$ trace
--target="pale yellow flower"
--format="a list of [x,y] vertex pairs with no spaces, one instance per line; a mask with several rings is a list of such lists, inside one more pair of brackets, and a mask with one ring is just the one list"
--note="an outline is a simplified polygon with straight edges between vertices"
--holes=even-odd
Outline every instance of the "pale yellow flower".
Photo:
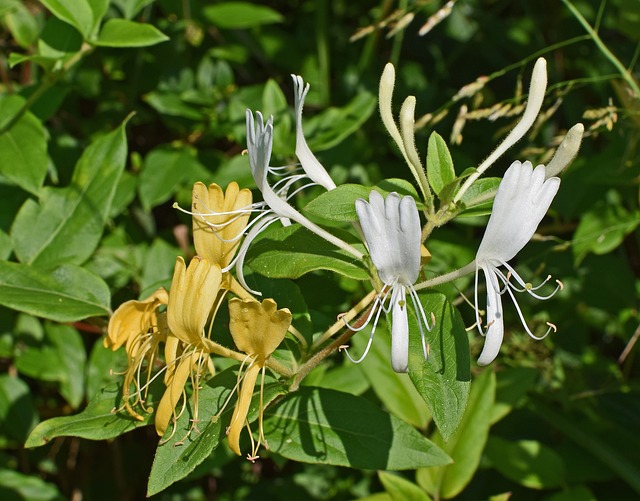
[[[267,360],[283,340],[291,323],[292,317],[291,313],[287,308],[278,310],[275,301],[266,298],[262,303],[254,300],[242,300],[235,298],[229,301],[230,321],[229,325],[231,334],[237,347],[247,354],[248,367],[240,383],[238,398],[228,430],[228,442],[231,449],[236,455],[241,455],[239,443],[240,434],[246,422],[252,442],[252,453],[247,458],[253,461],[258,458],[257,451],[262,441],[267,446],[262,427],[263,415],[263,405],[262,400],[265,368]],[[262,371],[259,411],[259,438],[257,444],[253,442],[253,438],[246,420],[257,377]]]
[[182,257],[177,258],[174,271],[167,309],[167,321],[170,332],[165,343],[165,351],[166,371],[164,381],[167,388],[156,410],[155,425],[157,433],[161,436],[165,433],[172,418],[176,420],[181,413],[176,411],[176,407],[182,402],[186,402],[184,387],[190,378],[192,383],[194,408],[194,421],[197,421],[197,408],[199,384],[206,367],[212,367],[209,353],[208,338],[205,334],[205,328],[221,290],[222,276],[220,266],[196,255],[187,267]]
[[[166,313],[157,311],[159,307],[168,303],[168,292],[163,288],[159,288],[148,298],[142,301],[132,300],[124,303],[113,313],[108,326],[108,333],[103,342],[104,346],[115,351],[124,344],[128,360],[127,368],[124,373],[123,390],[124,407],[133,418],[140,420],[145,419],[133,408],[139,405],[147,412],[152,412],[144,407],[147,391],[152,378],[153,369],[159,353],[160,344],[166,340],[168,330],[166,324]],[[135,391],[131,391],[131,384],[135,385]]]
[[104,338],[103,343],[106,348],[110,348],[114,351],[133,338],[146,334],[157,325],[157,310],[159,306],[168,304],[168,293],[165,289],[161,287],[145,300],[131,300],[124,303],[118,307],[109,320],[107,337]]
[[191,261],[187,268],[182,257],[178,257],[176,261],[167,310],[167,319],[170,331],[178,338],[191,345],[199,345],[204,335],[204,329],[219,292],[222,280],[222,273],[219,265],[213,264],[206,259],[196,256]]
[[230,266],[248,222],[251,214],[252,194],[249,189],[239,189],[237,182],[231,182],[224,193],[220,186],[214,183],[210,184],[208,188],[201,182],[196,182],[193,187],[192,196],[192,215],[194,246],[198,255],[223,268]]

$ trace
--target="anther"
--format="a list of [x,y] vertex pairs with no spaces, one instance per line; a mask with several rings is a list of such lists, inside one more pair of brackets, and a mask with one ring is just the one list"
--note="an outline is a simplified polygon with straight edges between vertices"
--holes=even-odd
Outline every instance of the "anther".
[[556,325],[550,322],[546,322],[547,325],[552,329],[554,333],[557,332],[557,328]]

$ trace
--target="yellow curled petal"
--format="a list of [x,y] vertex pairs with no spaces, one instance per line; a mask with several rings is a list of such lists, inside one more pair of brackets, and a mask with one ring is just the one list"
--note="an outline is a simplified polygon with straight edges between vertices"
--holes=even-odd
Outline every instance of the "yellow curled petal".
[[167,308],[167,320],[169,328],[176,337],[189,344],[197,345],[204,334],[204,328],[220,288],[222,277],[220,267],[216,264],[211,264],[208,260],[195,256],[187,268],[182,257],[177,257]]
[[250,355],[264,359],[270,356],[283,340],[292,320],[292,313],[286,308],[278,310],[277,305],[273,299],[267,298],[261,303],[252,299],[244,300],[234,298],[229,301],[230,322],[229,326],[231,334],[238,349]]
[[255,362],[245,373],[231,420],[228,433],[228,443],[231,450],[238,455],[242,455],[240,450],[239,443],[240,435],[245,423],[253,394],[255,383],[262,367]]
[[229,184],[225,193],[217,184],[213,183],[207,188],[202,182],[196,182],[193,187],[192,195],[193,231],[194,244],[197,254],[224,268],[230,264],[241,240],[240,236],[244,230],[250,218],[250,208],[252,201],[252,192],[247,189],[240,190],[236,181]]
[[127,301],[118,307],[109,320],[107,336],[103,339],[103,344],[106,348],[110,348],[115,351],[131,339],[142,334],[146,334],[150,328],[155,327],[155,311],[159,305],[168,304],[168,294],[166,290],[161,287],[150,296],[144,300],[133,300]]
[[184,387],[189,376],[190,376],[193,364],[196,363],[197,355],[195,352],[180,361],[174,373],[170,384],[165,391],[157,407],[155,418],[155,428],[158,435],[163,436],[169,424],[171,418],[175,412],[175,408],[183,394]]
[[170,383],[176,370],[177,364],[176,360],[179,355],[179,351],[181,343],[180,339],[172,335],[168,335],[166,340],[164,349],[165,357],[166,371],[164,377],[164,382],[167,387]]

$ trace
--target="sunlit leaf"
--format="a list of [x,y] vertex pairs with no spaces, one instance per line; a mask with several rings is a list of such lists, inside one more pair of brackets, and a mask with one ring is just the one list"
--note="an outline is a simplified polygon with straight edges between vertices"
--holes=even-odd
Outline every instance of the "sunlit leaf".
[[410,341],[409,374],[416,388],[428,405],[440,433],[446,442],[451,437],[461,422],[467,403],[471,381],[469,348],[467,335],[460,313],[442,294],[436,293],[421,292],[419,296],[428,317],[433,312],[436,322],[432,332],[426,333],[430,348],[429,359],[425,361],[416,316],[412,308],[408,308],[409,315]]
[[353,468],[402,470],[426,466],[434,466],[448,463],[450,459],[444,452],[406,423],[385,412],[369,400],[342,392],[320,388],[302,387],[298,391],[291,393],[267,412],[264,426],[271,450],[287,458],[303,462],[349,466]]

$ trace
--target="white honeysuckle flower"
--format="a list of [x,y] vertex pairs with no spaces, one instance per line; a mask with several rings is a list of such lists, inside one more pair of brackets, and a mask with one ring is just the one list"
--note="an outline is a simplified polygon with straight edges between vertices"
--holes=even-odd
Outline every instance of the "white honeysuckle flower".
[[288,203],[289,199],[302,188],[297,189],[289,193],[291,186],[300,179],[299,175],[291,176],[271,186],[268,181],[268,173],[278,173],[282,168],[269,167],[273,141],[273,116],[265,122],[261,113],[257,111],[255,120],[252,112],[247,110],[246,115],[247,137],[247,150],[252,174],[258,188],[261,192],[266,206],[262,215],[262,220],[254,225],[247,235],[238,253],[236,268],[238,279],[243,286],[254,293],[259,294],[257,291],[253,291],[247,286],[243,276],[242,267],[249,246],[256,236],[269,225],[277,220],[281,220],[286,225],[292,220],[300,224],[319,236],[360,259],[363,257],[362,253],[347,243],[331,234],[308,219]]
[[[475,265],[475,291],[474,295],[477,327],[481,334],[486,336],[484,347],[478,361],[478,365],[486,365],[492,362],[498,354],[503,339],[504,331],[501,296],[507,291],[513,301],[523,326],[527,333],[534,339],[542,339],[556,327],[548,322],[549,328],[543,336],[535,336],[528,327],[513,292],[525,292],[538,299],[548,299],[563,287],[559,280],[556,289],[548,296],[542,296],[534,292],[551,280],[551,275],[536,287],[526,283],[508,263],[530,240],[548,209],[559,188],[560,178],[552,177],[545,180],[545,166],[539,165],[534,169],[531,163],[515,161],[506,172],[499,186],[494,202],[492,212],[476,256]],[[481,268],[486,278],[487,298],[486,309],[487,323],[486,332],[483,332],[478,303],[478,275]],[[499,268],[507,268],[506,276]],[[516,284],[511,283],[511,278],[515,279]]]
[[357,328],[346,325],[353,331],[360,331],[374,318],[373,327],[364,353],[358,360],[354,360],[347,351],[347,355],[355,363],[361,362],[365,357],[370,347],[381,312],[391,313],[392,323],[391,327],[392,345],[391,361],[393,369],[397,372],[408,372],[409,336],[406,296],[410,295],[418,319],[425,358],[427,358],[427,347],[425,339],[424,329],[431,330],[418,296],[413,286],[419,276],[421,255],[421,227],[415,200],[410,196],[401,197],[395,192],[389,194],[385,199],[376,191],[371,191],[368,202],[363,199],[356,200],[356,210],[370,255],[371,259],[377,270],[380,279],[384,284],[374,303],[364,324]]
[[308,82],[305,87],[302,77],[297,75],[291,75],[294,83],[294,103],[296,118],[296,146],[295,153],[302,167],[306,174],[313,182],[322,186],[329,191],[335,189],[336,185],[326,170],[311,151],[305,139],[302,124],[302,113],[305,99],[310,87]]
[[[203,220],[222,241],[230,242],[245,238],[234,259],[223,271],[236,267],[239,282],[248,290],[259,296],[260,293],[249,288],[244,279],[242,268],[249,246],[256,237],[272,223],[279,221],[286,226],[295,221],[359,259],[364,256],[357,249],[327,232],[310,221],[288,203],[297,193],[313,185],[321,185],[328,190],[335,189],[335,184],[327,172],[310,150],[304,137],[301,123],[304,101],[310,85],[305,86],[302,77],[292,75],[294,81],[296,121],[296,154],[300,161],[300,166],[290,166],[274,167],[269,165],[273,142],[273,116],[265,122],[261,112],[256,112],[256,119],[250,110],[246,110],[247,140],[247,151],[254,180],[263,197],[262,201],[226,213],[209,209],[199,200],[202,210],[196,213],[182,209],[174,203],[174,207]],[[217,234],[227,226],[252,213],[257,214],[241,233],[226,240]],[[227,216],[223,223],[218,224],[212,223],[205,218],[212,216]],[[272,184],[268,183],[270,177],[276,181]]]

